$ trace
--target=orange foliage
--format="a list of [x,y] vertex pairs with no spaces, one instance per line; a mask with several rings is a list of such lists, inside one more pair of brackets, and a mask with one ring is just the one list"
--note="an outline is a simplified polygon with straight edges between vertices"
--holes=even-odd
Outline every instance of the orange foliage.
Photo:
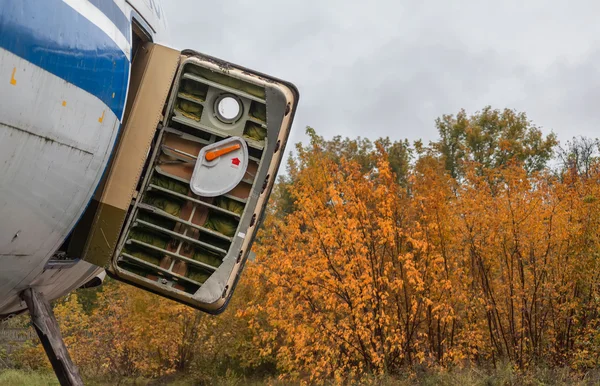
[[405,367],[419,363],[447,366],[510,360],[522,368],[540,361],[577,366],[598,365],[598,299],[600,200],[600,173],[597,167],[592,178],[584,179],[571,175],[560,180],[545,172],[528,172],[522,163],[510,162],[501,168],[487,169],[475,163],[465,164],[465,177],[459,182],[449,177],[437,156],[422,154],[411,171],[408,189],[401,189],[391,172],[385,152],[379,148],[377,168],[363,174],[358,163],[345,159],[336,162],[315,147],[312,152],[299,152],[294,183],[288,188],[297,209],[283,218],[271,217],[265,224],[258,253],[258,261],[249,271],[251,286],[262,289],[245,313],[256,320],[256,342],[263,355],[275,356],[282,372],[293,376],[310,375],[313,380],[329,377],[341,378],[368,373],[398,373]]

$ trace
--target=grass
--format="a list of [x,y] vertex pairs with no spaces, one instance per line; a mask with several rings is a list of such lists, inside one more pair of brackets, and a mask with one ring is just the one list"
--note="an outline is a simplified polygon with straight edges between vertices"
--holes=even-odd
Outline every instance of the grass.
[[460,369],[449,371],[417,371],[402,377],[384,377],[372,378],[362,383],[374,386],[469,386],[538,386],[544,385],[577,386],[600,385],[600,370],[591,371],[585,374],[576,373],[568,368],[534,368],[526,372],[521,373],[514,370],[509,364],[490,371],[478,368]]
[[[600,370],[592,371],[584,375],[575,373],[565,368],[537,368],[525,373],[516,373],[511,366],[504,366],[492,371],[488,371],[481,369],[466,369],[451,371],[414,371],[403,376],[397,377],[388,376],[367,378],[356,385],[383,386],[500,386],[513,386],[572,385],[577,386],[600,385]],[[97,386],[119,385],[154,386],[164,385],[183,386],[202,386],[206,385],[225,386],[268,386],[299,385],[294,382],[279,381],[272,379],[249,379],[242,377],[230,376],[213,379],[201,378],[176,374],[160,379],[153,380],[140,378],[134,379],[107,380],[99,379],[85,381],[86,385]],[[19,370],[5,370],[0,372],[0,385],[15,386],[59,385],[54,374],[45,372],[30,372]],[[334,385],[330,381],[324,385]]]
[[51,386],[60,385],[54,373],[28,372],[17,370],[0,370],[0,385],[7,386]]

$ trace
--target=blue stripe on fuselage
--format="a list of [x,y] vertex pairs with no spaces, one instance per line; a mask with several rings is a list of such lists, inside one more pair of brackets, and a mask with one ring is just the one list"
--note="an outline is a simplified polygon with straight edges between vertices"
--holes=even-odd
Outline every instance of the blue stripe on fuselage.
[[115,24],[115,25],[127,40],[129,42],[131,42],[130,31],[130,21],[121,10],[114,2],[114,0],[89,0],[89,2],[97,8]]
[[0,47],[86,91],[100,99],[121,119],[124,108],[129,76],[129,61],[123,52],[111,38],[97,26],[81,15],[61,0],[0,0]]

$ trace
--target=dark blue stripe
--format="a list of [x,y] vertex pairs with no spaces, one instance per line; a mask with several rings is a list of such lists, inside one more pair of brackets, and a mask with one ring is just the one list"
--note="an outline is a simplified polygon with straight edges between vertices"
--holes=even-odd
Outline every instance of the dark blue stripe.
[[126,38],[128,42],[131,42],[130,31],[130,24],[129,20],[123,13],[119,7],[115,4],[114,0],[90,0],[88,1],[97,8],[109,18]]
[[117,44],[98,27],[60,0],[0,0],[0,47],[5,49],[43,69],[88,92],[101,100],[121,119],[125,103],[129,73],[129,61]]

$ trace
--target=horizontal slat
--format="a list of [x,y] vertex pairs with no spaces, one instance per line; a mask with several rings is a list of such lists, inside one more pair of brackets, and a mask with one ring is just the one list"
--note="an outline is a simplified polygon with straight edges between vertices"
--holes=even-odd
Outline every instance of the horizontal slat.
[[184,93],[179,92],[177,95],[178,97],[179,98],[190,101],[195,103],[202,104],[205,102],[205,99],[192,97],[184,94]]
[[259,102],[264,104],[267,102],[263,99],[253,95],[237,89],[223,85],[195,75],[186,73],[182,75],[184,79],[189,79],[201,83],[226,91],[239,95],[251,100]]
[[216,247],[212,245],[172,231],[163,228],[145,221],[139,219],[135,219],[133,226],[140,225],[157,231],[168,235],[174,238],[185,241],[192,244],[206,248],[218,253],[225,254],[228,252],[223,249]]
[[214,142],[195,136],[191,135],[170,127],[166,127],[165,126],[164,131],[178,136],[185,140],[200,143],[207,145]]
[[164,218],[181,223],[213,236],[223,239],[223,240],[231,242],[232,238],[215,231],[206,228],[193,223],[171,215],[165,212],[160,209],[144,203],[141,203],[137,206],[140,208],[158,215]]
[[247,199],[240,198],[232,195],[226,194],[222,196],[244,204],[247,202]]
[[[225,133],[212,128],[184,116],[180,115],[174,115],[171,120],[199,130],[205,131],[218,136],[223,137],[229,136]],[[258,150],[264,150],[264,143],[262,142],[256,141],[246,137],[242,137],[247,143],[251,147]]]
[[143,242],[138,240],[133,239],[129,239],[128,243],[136,244],[137,245],[142,246],[155,251],[161,253],[197,266],[197,267],[213,272],[218,268],[212,266],[178,254]]
[[159,174],[173,179],[183,183],[189,184],[191,182],[190,181],[184,178],[179,177],[170,173],[166,172],[159,167],[161,166],[156,166],[155,169],[155,171]]
[[182,151],[174,148],[169,147],[165,145],[161,145],[161,151],[166,155],[170,157],[175,158],[183,162],[195,164],[197,160],[197,157],[188,153]]
[[256,162],[256,163],[260,163],[260,158],[257,158],[252,156],[248,156],[249,160]]
[[248,115],[248,120],[255,123],[259,124],[262,127],[266,129],[267,127],[266,123],[265,122],[250,115]]
[[160,187],[156,185],[150,184],[149,187],[150,190],[154,190],[169,194],[179,198],[187,200],[198,204],[222,213],[232,216],[236,218],[242,217],[238,214],[219,207],[212,204],[201,201],[189,196],[183,195],[179,193],[171,191],[165,188]]
[[[135,261],[136,263],[141,264],[149,268],[180,280],[184,280],[197,285],[201,285],[202,284],[184,276],[182,276],[173,272],[147,262],[134,256],[130,255],[126,253],[121,253],[121,256],[127,258],[127,260]],[[134,271],[130,273],[135,274]],[[125,270],[127,269],[121,268]]]
[[241,137],[247,142],[248,146],[262,151],[264,148],[264,142],[260,142],[243,136]]

